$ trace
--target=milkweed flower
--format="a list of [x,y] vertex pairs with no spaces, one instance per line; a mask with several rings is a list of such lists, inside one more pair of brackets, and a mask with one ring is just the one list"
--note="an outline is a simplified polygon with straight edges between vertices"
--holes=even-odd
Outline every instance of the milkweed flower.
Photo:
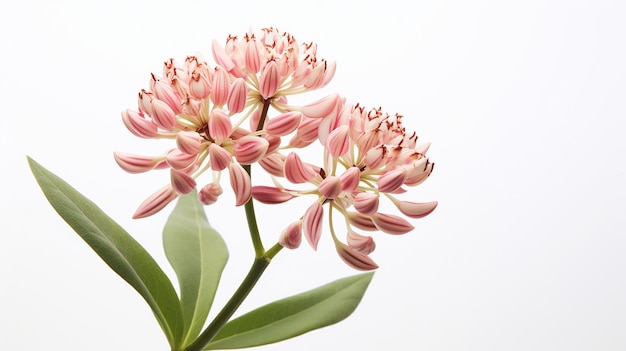
[[[140,218],[156,213],[179,195],[189,193],[196,188],[199,176],[206,172],[212,173],[212,180],[202,187],[198,195],[203,204],[214,204],[222,193],[219,181],[222,171],[227,171],[231,187],[235,194],[237,207],[244,204],[251,198],[251,179],[242,166],[261,162],[268,168],[281,156],[272,156],[281,145],[281,138],[294,132],[300,127],[303,117],[300,106],[288,105],[287,96],[321,88],[330,82],[335,72],[335,63],[317,57],[317,45],[313,43],[298,43],[292,35],[270,27],[255,33],[251,31],[239,37],[230,35],[222,47],[215,39],[212,44],[212,53],[216,63],[213,67],[199,56],[188,56],[182,64],[170,59],[164,62],[162,74],[151,74],[148,88],[139,90],[136,109],[128,109],[122,112],[122,120],[127,129],[137,137],[149,139],[173,139],[176,146],[159,155],[147,156],[115,151],[114,157],[120,168],[131,173],[139,173],[166,168],[170,173],[170,182],[166,187],[153,195],[141,205],[133,217]],[[279,112],[269,116],[270,106]]]
[[[291,184],[307,184],[314,187],[298,190],[288,189],[277,183],[275,187],[263,186],[252,186],[252,197],[261,202],[269,204],[283,203],[297,197],[313,195],[314,199],[300,219],[301,231],[285,230],[291,242],[300,242],[293,237],[302,234],[313,250],[317,248],[321,236],[323,217],[328,216],[331,235],[337,251],[342,260],[355,269],[370,270],[379,267],[368,255],[375,249],[373,237],[359,234],[354,230],[379,231],[393,235],[406,234],[415,228],[402,215],[411,218],[421,218],[431,213],[438,206],[436,201],[419,203],[402,200],[397,196],[407,191],[405,187],[413,187],[424,181],[432,172],[434,165],[426,156],[429,144],[417,144],[417,133],[407,131],[402,123],[403,115],[389,114],[379,108],[367,110],[359,105],[344,105],[338,97],[331,103],[329,98],[323,104],[334,105],[339,103],[343,107],[321,108],[319,113],[312,118],[319,120],[317,127],[317,138],[323,145],[324,165],[314,165],[306,162],[294,151],[279,159],[284,171],[271,173],[277,178],[282,175]],[[343,216],[347,233],[345,243],[337,237],[333,212]],[[387,198],[398,209],[399,214],[383,213],[379,212],[380,197]]]

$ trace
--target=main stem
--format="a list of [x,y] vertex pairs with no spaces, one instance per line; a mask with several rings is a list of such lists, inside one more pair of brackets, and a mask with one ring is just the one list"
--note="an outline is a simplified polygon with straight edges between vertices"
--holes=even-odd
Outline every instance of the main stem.
[[[279,244],[275,245],[266,252],[263,246],[258,228],[252,198],[245,205],[246,216],[251,237],[255,253],[255,258],[251,267],[248,273],[238,288],[215,318],[193,343],[188,346],[184,351],[202,351],[213,339],[229,320],[251,291],[273,258],[283,247]],[[264,99],[257,131],[263,128],[271,101],[270,99]],[[251,176],[251,169],[250,165],[242,165],[250,176]]]
[[219,313],[210,324],[193,343],[188,346],[184,351],[202,351],[218,333],[221,329],[229,320],[237,309],[248,295],[271,261],[270,257],[260,257],[255,259],[251,268],[247,275],[239,287]]

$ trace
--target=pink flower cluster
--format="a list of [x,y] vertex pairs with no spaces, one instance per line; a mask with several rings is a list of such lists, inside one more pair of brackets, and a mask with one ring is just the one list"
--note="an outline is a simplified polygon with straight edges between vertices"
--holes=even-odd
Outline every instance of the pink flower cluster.
[[[357,233],[354,229],[399,234],[410,232],[414,227],[401,216],[378,212],[380,197],[386,197],[405,217],[416,218],[426,216],[436,208],[437,202],[418,203],[400,200],[395,196],[421,183],[430,175],[434,166],[425,155],[430,144],[417,144],[417,134],[407,132],[402,124],[402,116],[347,103],[336,93],[304,106],[295,106],[288,103],[288,96],[324,87],[333,77],[336,64],[317,58],[317,46],[312,43],[298,44],[294,37],[273,28],[266,28],[257,33],[248,33],[241,37],[229,36],[224,47],[213,41],[213,57],[217,64],[213,67],[198,57],[190,56],[180,65],[171,59],[165,62],[161,77],[152,74],[148,90],[141,90],[138,95],[138,109],[122,111],[122,120],[131,133],[142,138],[167,138],[175,140],[175,147],[158,156],[145,156],[119,152],[113,154],[121,168],[133,174],[156,169],[169,169],[170,182],[146,199],[135,212],[133,218],[147,217],[161,210],[179,195],[188,193],[197,188],[199,177],[206,172],[212,173],[211,181],[199,187],[199,200],[206,205],[215,203],[223,192],[220,181],[222,171],[227,170],[237,207],[253,199],[268,204],[279,204],[300,196],[313,195],[315,199],[301,217],[289,224],[278,239],[282,246],[293,249],[300,246],[302,235],[315,250],[322,232],[325,206],[334,244],[341,258],[355,269],[370,270],[378,267],[368,255],[376,248],[372,237]],[[296,151],[317,141],[323,145],[324,162],[320,166],[304,162]],[[274,185],[252,185],[250,175],[243,166],[257,164],[274,177]],[[345,243],[337,238],[332,212],[340,213],[345,220],[346,236]],[[286,188],[278,179],[310,187],[298,190]]]

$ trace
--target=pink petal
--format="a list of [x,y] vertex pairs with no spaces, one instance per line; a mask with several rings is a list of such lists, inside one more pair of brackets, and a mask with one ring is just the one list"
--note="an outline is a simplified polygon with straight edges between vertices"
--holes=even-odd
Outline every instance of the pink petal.
[[153,116],[153,112],[151,102],[155,97],[153,93],[143,89],[139,92],[138,97],[138,103],[139,111],[148,115]]
[[233,150],[233,153],[238,162],[242,164],[251,164],[257,162],[265,156],[269,146],[269,142],[264,138],[259,137],[251,135],[248,135],[236,140]]
[[259,161],[259,163],[264,170],[270,174],[277,177],[284,177],[285,156],[281,154],[277,153],[273,153]]
[[228,168],[229,172],[230,183],[236,197],[236,206],[240,206],[245,204],[251,197],[251,181],[249,175],[242,166],[237,163],[231,163]]
[[350,144],[350,128],[346,125],[342,125],[333,130],[328,136],[326,140],[326,146],[330,154],[335,157],[340,157],[344,155],[348,152]]
[[318,189],[321,194],[328,199],[333,199],[337,197],[342,191],[341,186],[341,181],[339,177],[335,176],[327,176],[319,185]]
[[342,191],[345,191],[351,193],[356,190],[360,182],[360,171],[358,167],[352,166],[345,171],[340,177],[342,185]]
[[303,115],[301,122],[298,128],[297,127],[296,135],[290,140],[289,145],[290,147],[301,148],[307,146],[313,142],[318,139],[318,132],[322,119],[316,118],[308,118]]
[[286,178],[291,182],[295,184],[305,183],[313,179],[317,174],[311,167],[303,163],[300,158],[296,153],[292,152],[286,157],[285,164],[284,173]]
[[190,166],[195,162],[197,158],[197,154],[189,154],[177,149],[169,151],[166,157],[167,162],[172,168],[180,170],[184,170]]
[[253,37],[247,42],[245,49],[245,64],[247,69],[253,73],[258,73],[260,69],[261,63],[261,53],[263,49],[260,43]]
[[211,91],[210,86],[211,82],[206,74],[201,74],[198,69],[194,69],[191,75],[191,78],[189,82],[189,94],[194,98],[200,100],[204,99],[209,96]]
[[209,158],[210,166],[213,171],[220,171],[225,169],[230,164],[232,159],[232,155],[227,150],[220,146],[212,142],[209,147]]
[[122,119],[124,124],[129,131],[136,136],[143,138],[152,138],[156,136],[158,132],[158,128],[156,124],[152,121],[146,118],[138,112],[127,109],[127,110],[122,112]]
[[214,109],[210,112],[209,117],[208,126],[210,135],[217,144],[221,144],[231,135],[232,131],[232,124],[229,117],[223,110],[219,109]]
[[291,133],[299,127],[302,117],[302,113],[297,111],[291,111],[282,114],[276,117],[269,119],[266,125],[265,129],[269,135],[283,136]]
[[322,84],[319,88],[321,88],[325,86],[331,81],[334,76],[336,69],[336,62],[332,61],[334,62],[327,62],[326,65],[326,69],[323,83]]
[[152,157],[119,152],[114,152],[114,156],[115,160],[120,167],[127,172],[132,173],[140,173],[148,171],[156,168],[165,158],[164,156],[158,157]]
[[176,114],[168,104],[158,99],[152,99],[150,103],[151,103],[153,120],[157,126],[163,129],[167,130],[171,130],[176,124]]
[[394,202],[397,208],[405,215],[411,218],[421,218],[426,216],[433,212],[438,205],[437,201],[428,202],[424,203],[420,203],[405,201],[398,201]]
[[402,186],[407,177],[407,173],[406,169],[402,167],[398,167],[382,174],[378,179],[377,183],[379,191],[385,193],[389,192],[393,192]]
[[185,153],[190,154],[197,154],[200,148],[202,138],[197,132],[193,131],[180,131],[176,136],[176,143],[178,148]]
[[303,217],[303,232],[305,237],[312,248],[316,251],[321,234],[322,230],[323,208],[322,204],[317,201],[315,201],[306,211]]
[[378,211],[379,203],[379,197],[377,194],[364,192],[360,192],[355,196],[353,205],[358,212],[367,215],[373,214]]
[[158,212],[177,197],[178,195],[169,185],[162,188],[153,194],[144,201],[139,207],[134,214],[132,218],[134,219],[143,218],[150,216]]
[[171,184],[174,191],[180,194],[186,194],[190,192],[195,189],[196,185],[195,179],[188,174],[184,172],[179,171],[175,169],[171,169],[170,173],[171,177]]
[[234,68],[235,64],[225,51],[223,47],[214,39],[212,42],[212,53],[214,58],[218,65],[222,66],[226,71],[230,71]]
[[231,85],[229,89],[227,100],[227,105],[230,112],[234,113],[238,113],[244,110],[246,104],[248,91],[248,87],[243,78],[236,78]]
[[153,91],[157,98],[165,103],[173,110],[175,114],[179,114],[182,110],[181,105],[181,98],[171,85],[165,81],[157,78],[152,74],[153,84]]
[[386,233],[391,234],[404,234],[410,232],[415,228],[409,222],[402,218],[397,216],[388,214],[380,213],[376,213],[370,216],[370,217],[378,229]]
[[363,254],[368,255],[375,250],[376,244],[371,236],[365,236],[357,233],[350,229],[347,236],[347,241],[348,245],[357,251]]
[[252,186],[252,197],[256,200],[263,203],[268,204],[276,204],[283,203],[292,199],[296,197],[283,189],[275,187],[267,186]]
[[322,118],[330,116],[336,116],[339,112],[342,104],[342,100],[338,94],[331,94],[313,103],[306,105],[302,107],[301,111],[306,117],[313,118]]
[[226,103],[228,95],[230,84],[228,72],[218,65],[215,70],[211,84],[211,88],[210,97],[212,102],[216,105],[220,106]]
[[280,85],[280,77],[277,65],[275,61],[269,61],[263,68],[259,78],[260,82],[260,91],[261,95],[265,100],[275,95]]
[[350,224],[362,230],[370,231],[374,231],[378,230],[378,229],[374,222],[369,215],[365,215],[358,212],[347,212],[347,217]]
[[335,245],[337,252],[342,260],[351,267],[358,270],[367,271],[377,269],[379,266],[368,256],[358,251],[351,247],[340,242],[336,242]]

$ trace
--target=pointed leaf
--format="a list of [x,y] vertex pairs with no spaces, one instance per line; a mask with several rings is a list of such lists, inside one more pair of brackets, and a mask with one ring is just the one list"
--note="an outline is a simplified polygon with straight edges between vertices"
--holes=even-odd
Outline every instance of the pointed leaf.
[[199,202],[196,190],[180,197],[164,228],[163,235],[164,248],[167,257],[177,275],[180,287],[182,311],[185,323],[185,335],[183,339],[183,346],[189,345],[198,335],[205,322],[210,309],[225,265],[228,259],[228,252],[225,244],[219,233],[210,226],[201,203]]
[[205,350],[247,348],[277,342],[300,335],[304,333],[336,323],[348,317],[355,309],[359,303],[374,273],[370,272],[341,279],[309,291],[270,303],[235,319],[226,324]]
[[29,157],[28,160],[31,170],[49,202],[58,213],[105,262],[143,297],[152,310],[173,349],[180,343],[183,329],[183,319],[177,295],[169,279],[154,260],[144,248],[122,228],[91,201],[82,195],[59,177],[49,171]]

